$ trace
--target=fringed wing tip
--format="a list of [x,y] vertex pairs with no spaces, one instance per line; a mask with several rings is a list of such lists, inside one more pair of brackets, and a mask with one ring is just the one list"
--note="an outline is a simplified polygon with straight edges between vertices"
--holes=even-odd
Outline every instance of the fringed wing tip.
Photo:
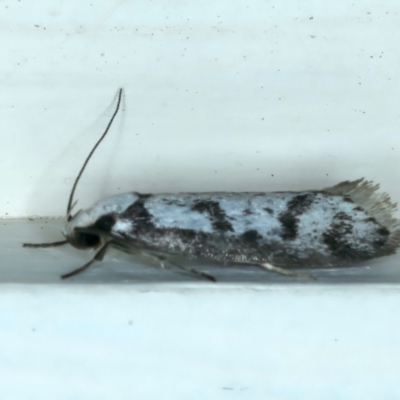
[[365,211],[372,217],[382,226],[388,229],[390,233],[388,244],[389,247],[396,248],[400,246],[400,220],[396,219],[393,215],[397,208],[397,203],[392,203],[388,194],[378,192],[380,185],[361,178],[354,181],[345,181],[331,187],[325,188],[323,191],[335,195],[340,195],[348,197]]

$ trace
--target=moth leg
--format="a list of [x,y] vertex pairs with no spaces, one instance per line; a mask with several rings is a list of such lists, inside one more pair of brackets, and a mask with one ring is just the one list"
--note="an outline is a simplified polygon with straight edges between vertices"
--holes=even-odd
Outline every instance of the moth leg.
[[209,274],[194,268],[187,268],[183,266],[169,260],[164,257],[166,256],[158,255],[150,255],[158,259],[162,268],[164,268],[166,264],[168,264],[176,267],[186,272],[197,276],[208,280],[214,282],[216,282],[216,278],[213,276]]
[[198,270],[194,268],[187,268],[175,263],[168,261],[171,265],[175,266],[180,269],[184,271],[208,280],[212,282],[216,282],[217,281],[215,277],[209,274],[202,271]]
[[317,279],[314,275],[305,273],[294,272],[287,269],[278,267],[273,265],[269,263],[258,263],[257,266],[260,266],[265,269],[286,276],[294,277],[298,278],[315,280]]
[[96,261],[102,261],[106,252],[108,246],[110,242],[107,242],[95,255],[91,260],[82,266],[74,270],[69,273],[62,275],[61,274],[61,279],[66,279],[78,274],[82,272],[87,269],[90,265]]
[[23,247],[34,248],[44,248],[60,246],[65,244],[69,243],[68,240],[62,240],[64,241],[60,241],[48,243],[23,243]]

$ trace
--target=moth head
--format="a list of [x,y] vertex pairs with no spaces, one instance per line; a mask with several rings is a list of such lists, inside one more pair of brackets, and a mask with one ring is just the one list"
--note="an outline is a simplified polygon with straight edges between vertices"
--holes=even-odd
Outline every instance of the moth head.
[[86,249],[90,248],[95,249],[102,247],[106,242],[110,241],[108,232],[109,233],[114,223],[114,217],[111,215],[104,215],[95,220],[85,211],[81,210],[73,217],[67,223],[64,228],[63,234],[71,245],[80,249]]

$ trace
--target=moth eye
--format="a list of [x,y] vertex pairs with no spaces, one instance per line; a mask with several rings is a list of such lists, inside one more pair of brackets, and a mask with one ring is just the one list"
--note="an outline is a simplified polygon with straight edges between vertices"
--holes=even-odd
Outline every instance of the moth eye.
[[112,228],[115,223],[115,219],[113,215],[108,214],[108,215],[101,216],[95,223],[94,226],[99,229],[105,232],[109,232]]
[[80,232],[76,234],[76,240],[79,245],[83,247],[96,247],[100,242],[100,237],[97,235],[88,233]]

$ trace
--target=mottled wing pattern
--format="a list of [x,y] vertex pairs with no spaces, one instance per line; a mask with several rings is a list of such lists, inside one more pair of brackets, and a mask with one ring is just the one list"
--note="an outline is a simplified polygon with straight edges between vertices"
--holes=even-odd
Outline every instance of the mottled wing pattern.
[[324,191],[261,193],[224,193],[137,195],[134,202],[127,207],[124,211],[113,216],[115,222],[110,229],[113,235],[142,248],[168,254],[183,255],[190,258],[209,259],[225,262],[252,263],[268,262],[274,265],[294,268],[342,265],[393,253],[398,245],[399,239],[398,230],[380,223],[373,213],[365,211],[350,195],[330,193],[328,189]]

